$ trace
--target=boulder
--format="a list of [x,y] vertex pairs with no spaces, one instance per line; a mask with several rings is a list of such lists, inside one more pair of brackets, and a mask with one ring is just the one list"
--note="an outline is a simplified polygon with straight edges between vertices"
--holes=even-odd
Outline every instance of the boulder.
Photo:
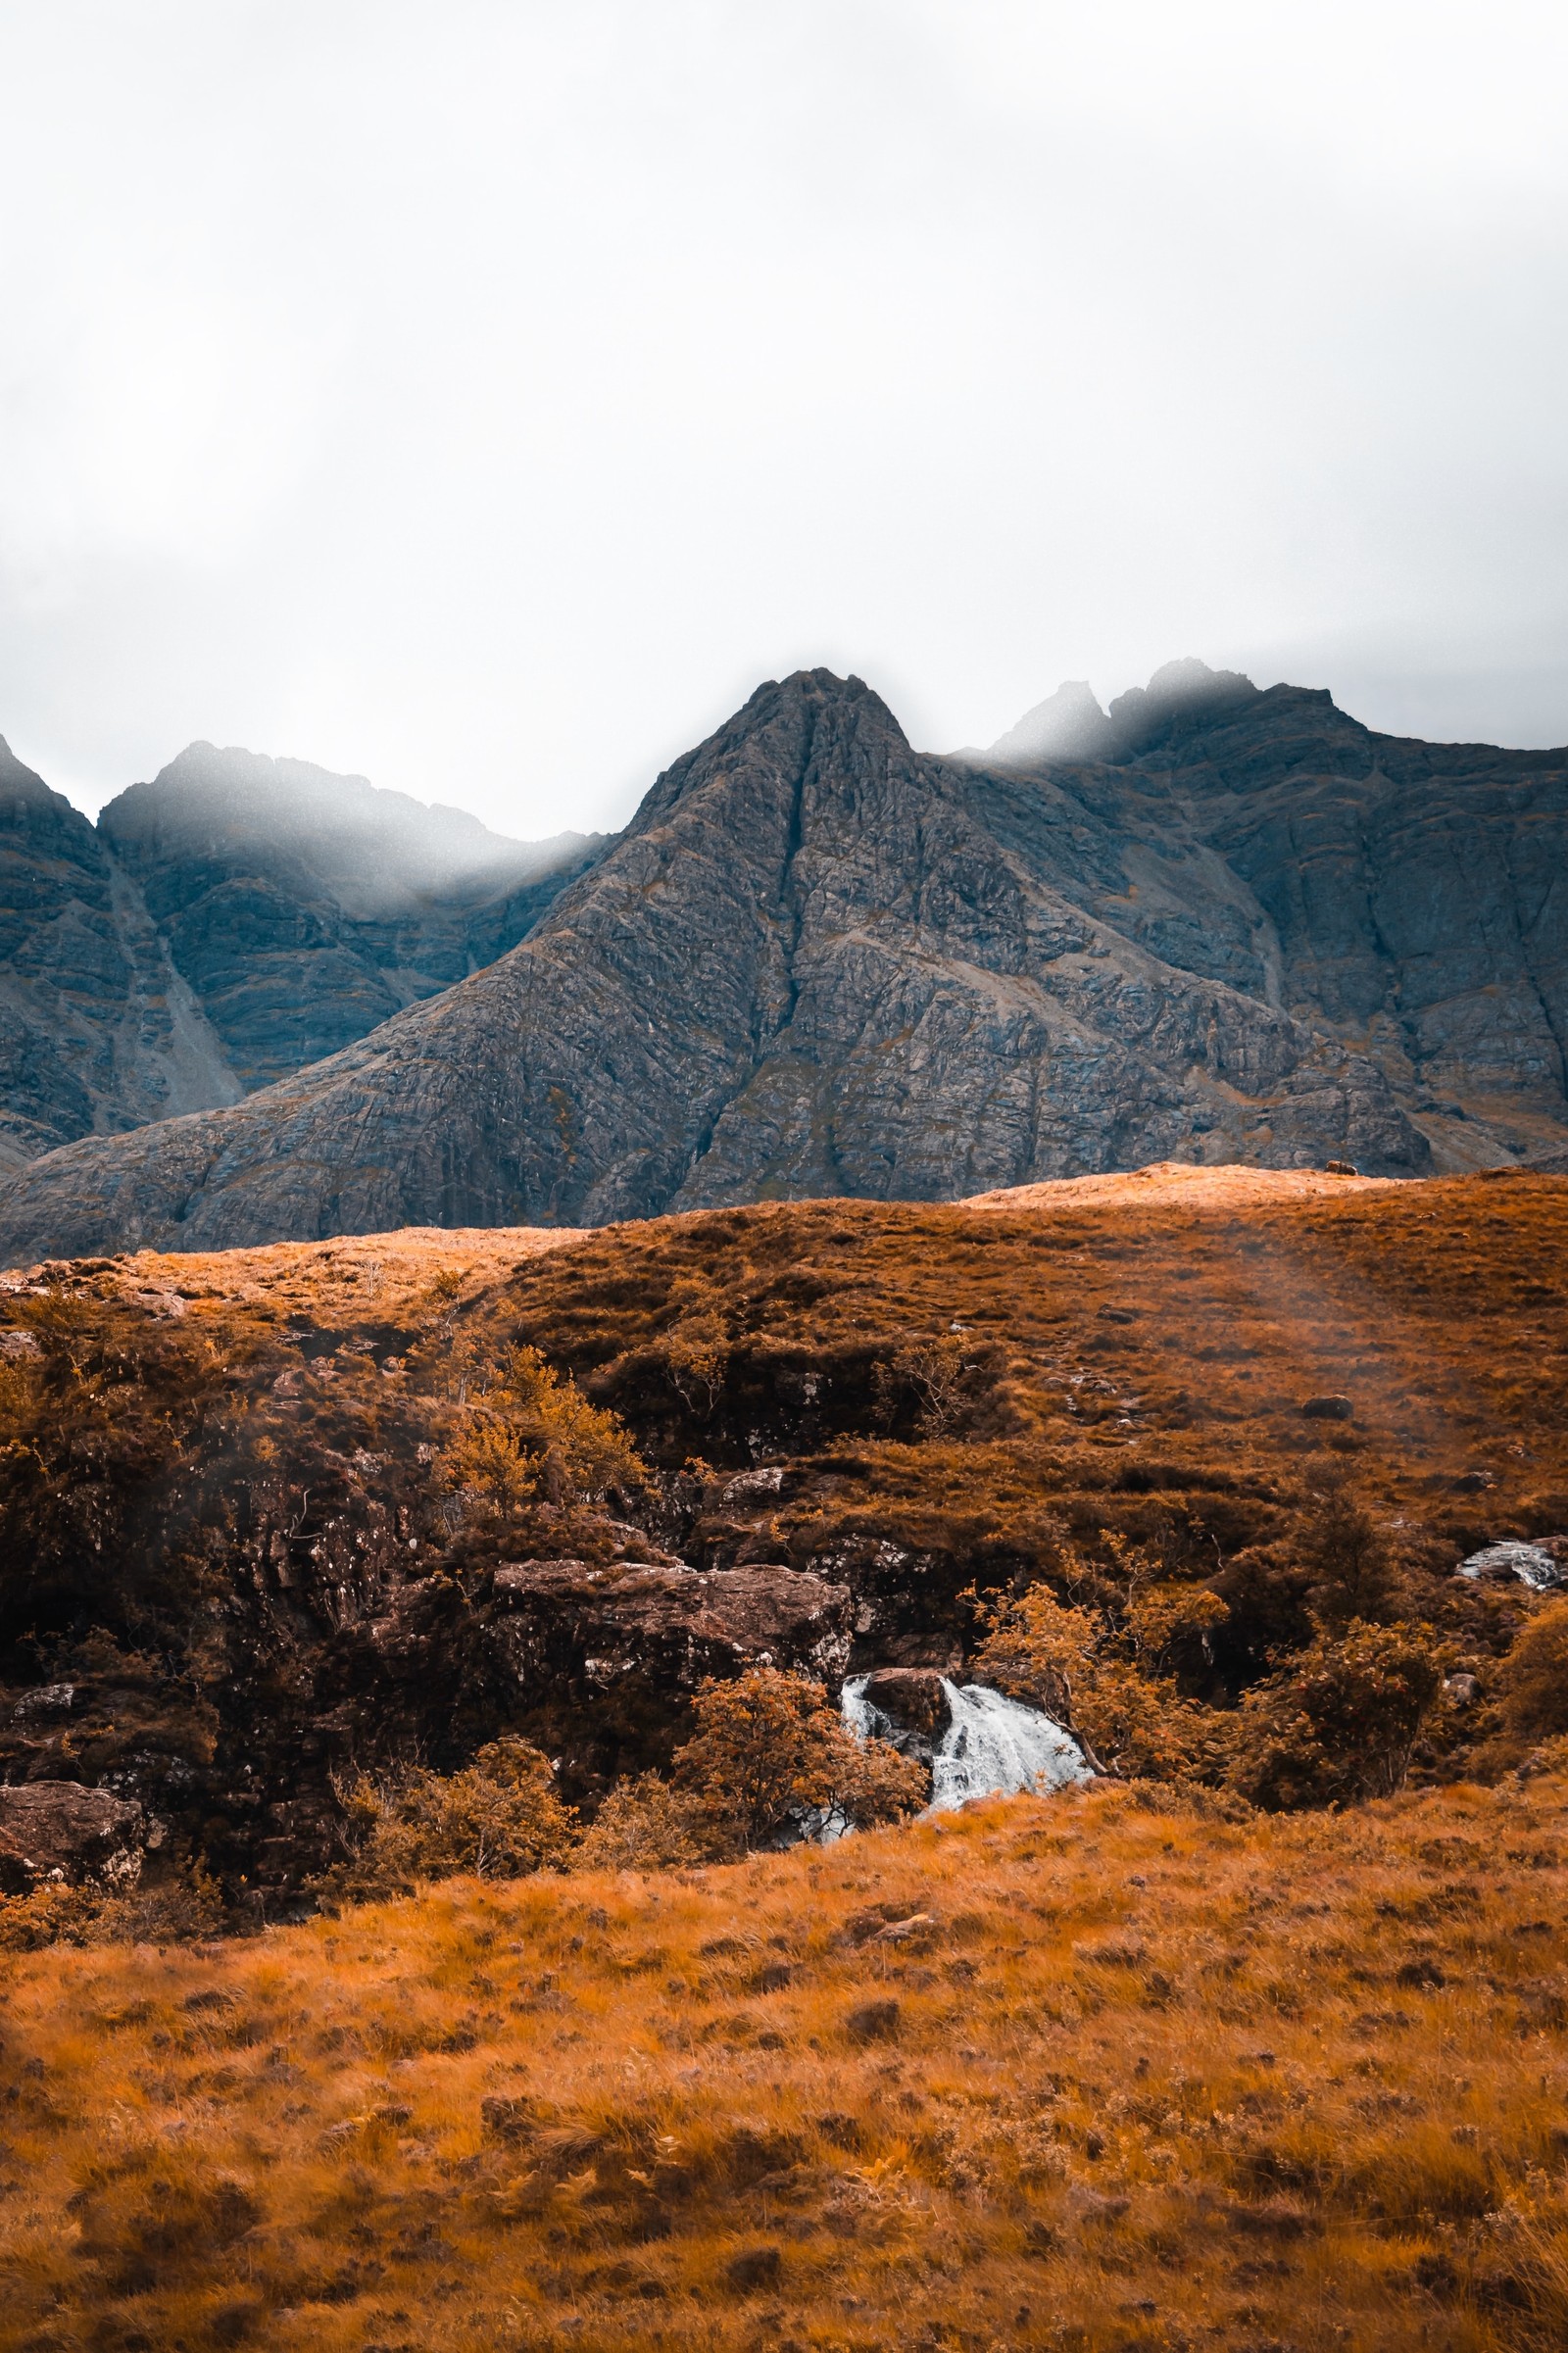
[[901,1731],[918,1736],[934,1745],[941,1740],[951,1722],[951,1708],[943,1677],[935,1669],[896,1667],[880,1670],[869,1677],[863,1688],[863,1697]]
[[1552,1537],[1536,1544],[1507,1540],[1496,1542],[1468,1556],[1455,1571],[1457,1577],[1484,1582],[1504,1582],[1513,1577],[1536,1591],[1550,1591],[1568,1582],[1568,1540]]
[[873,1672],[859,1688],[858,1699],[845,1708],[861,1730],[887,1741],[901,1753],[930,1769],[952,1723],[952,1707],[941,1671],[928,1667],[888,1666]]
[[99,1881],[131,1885],[139,1875],[148,1825],[141,1806],[108,1791],[69,1782],[51,1781],[0,1788],[0,1884],[11,1893],[23,1892],[41,1880]]

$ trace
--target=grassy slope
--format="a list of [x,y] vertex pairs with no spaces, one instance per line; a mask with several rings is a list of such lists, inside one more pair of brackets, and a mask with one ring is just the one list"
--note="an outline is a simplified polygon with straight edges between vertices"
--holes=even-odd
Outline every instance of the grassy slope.
[[[1496,1504],[1568,1510],[1568,1182],[1554,1178],[1456,1179],[1236,1204],[1119,1197],[988,1209],[895,1207],[847,1201],[718,1213],[608,1230],[521,1267],[503,1295],[550,1351],[588,1377],[666,1328],[684,1277],[689,1310],[710,1290],[738,1334],[820,1348],[886,1332],[946,1332],[953,1323],[1007,1350],[1011,1397],[1056,1452],[1058,1469],[1087,1465],[1102,1485],[1107,1449],[1223,1472],[1249,1459],[1281,1470],[1326,1443],[1357,1456],[1357,1467],[1388,1495],[1431,1495],[1477,1468],[1494,1479]],[[1301,1403],[1326,1391],[1350,1397],[1352,1430],[1302,1423]]]
[[[1382,2348],[1556,2345],[1565,2334],[1562,2144],[1568,2114],[1559,1785],[1491,1793],[1456,1788],[1350,1816],[1238,1825],[1100,1791],[695,1877],[443,1889],[418,1902],[197,1954],[106,1949],[9,1961],[0,2068],[0,2215],[16,2272],[0,2342],[49,2347],[356,2346],[913,2344]],[[858,1525],[951,1547],[963,1578],[998,1544],[1026,1555],[1043,1511],[1218,1559],[1287,1530],[1310,1456],[1328,1447],[1402,1530],[1411,1575],[1447,1628],[1498,1647],[1526,1600],[1452,1585],[1452,1561],[1488,1536],[1568,1528],[1568,1183],[1520,1176],[1238,1201],[1071,1197],[975,1210],[818,1203],[655,1221],[528,1257],[532,1238],[461,1239],[461,1324],[482,1349],[521,1331],[628,1413],[651,1458],[745,1460],[748,1418],[781,1366],[825,1365],[842,1426],[805,1442],[783,1505],[735,1541],[803,1559]],[[388,1282],[414,1298],[434,1261],[378,1238],[296,1257],[131,1261],[123,1283],[182,1284],[192,1329],[226,1345],[270,1304],[353,1327]],[[957,1323],[994,1355],[971,1430],[937,1442],[876,1433],[867,1368],[889,1340]],[[658,1351],[716,1315],[735,1375],[717,1407],[678,1408]],[[847,1924],[880,1907],[935,1923],[902,1940],[855,1943]],[[854,2042],[851,2013],[888,1998],[901,2004],[892,2037]],[[534,2098],[510,2140],[483,2130],[485,2098]],[[1352,1397],[1351,1423],[1306,1421],[1300,1403],[1329,1389]]]
[[1342,1817],[1226,1822],[1135,1789],[992,1804],[943,1822],[700,1874],[446,1886],[423,1898],[220,1948],[48,1953],[13,1965],[4,2010],[6,2346],[351,2348],[912,2346],[1124,2348],[1509,2348],[1561,2343],[1568,2319],[1564,1785],[1547,1779],[1494,1793],[1461,1787]]

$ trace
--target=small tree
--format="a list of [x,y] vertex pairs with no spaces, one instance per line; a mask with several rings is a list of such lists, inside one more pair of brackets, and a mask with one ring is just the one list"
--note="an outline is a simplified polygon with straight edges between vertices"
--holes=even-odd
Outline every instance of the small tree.
[[917,1401],[917,1424],[923,1436],[939,1440],[950,1431],[962,1409],[966,1362],[962,1341],[948,1335],[911,1339],[901,1344],[887,1362],[877,1365],[875,1386],[885,1420],[894,1421],[905,1394],[911,1393]]
[[1353,1619],[1369,1621],[1393,1615],[1396,1593],[1395,1562],[1387,1532],[1355,1493],[1345,1470],[1337,1465],[1319,1472],[1300,1540],[1300,1560],[1312,1579],[1310,1597],[1314,1613],[1327,1625],[1344,1627]]
[[504,1518],[539,1497],[553,1502],[601,1497],[610,1487],[639,1485],[646,1472],[617,1416],[586,1399],[570,1380],[562,1378],[531,1347],[514,1349],[500,1380],[476,1399],[463,1401],[457,1426],[440,1461],[447,1486],[467,1497],[487,1517]]
[[412,1891],[418,1884],[464,1874],[503,1880],[564,1865],[577,1837],[574,1820],[556,1793],[548,1759],[526,1742],[510,1735],[480,1748],[468,1768],[449,1776],[416,1767],[386,1783],[362,1776],[345,1793],[348,1834],[354,1852],[319,1882],[319,1892],[329,1901],[368,1901]]
[[1225,1615],[1224,1605],[1202,1588],[1145,1587],[1129,1606],[1127,1626],[1117,1628],[1095,1610],[1064,1605],[1043,1583],[981,1613],[989,1628],[975,1662],[977,1675],[1013,1696],[1039,1707],[1077,1740],[1092,1768],[1102,1773],[1162,1780],[1211,1776],[1215,1766],[1210,1713],[1182,1697],[1173,1679],[1159,1671],[1159,1661],[1182,1636],[1203,1629]]
[[1443,1668],[1422,1629],[1375,1626],[1353,1619],[1341,1636],[1323,1632],[1313,1643],[1247,1694],[1237,1716],[1231,1780],[1244,1795],[1272,1811],[1332,1804],[1391,1794],[1403,1785],[1417,1739],[1440,1694]]
[[837,1813],[856,1828],[902,1819],[923,1803],[929,1790],[924,1770],[879,1740],[860,1741],[846,1728],[820,1685],[802,1675],[758,1666],[733,1681],[705,1680],[696,1696],[697,1731],[673,1758],[673,1785],[699,1802],[717,1851],[737,1853],[779,1843],[810,1813]]

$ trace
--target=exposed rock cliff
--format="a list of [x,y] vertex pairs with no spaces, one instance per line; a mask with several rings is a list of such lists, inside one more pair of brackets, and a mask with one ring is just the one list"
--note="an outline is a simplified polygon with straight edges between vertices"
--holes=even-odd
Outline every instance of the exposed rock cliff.
[[535,845],[503,840],[468,817],[298,763],[194,745],[150,783],[135,785],[107,807],[97,828],[0,745],[0,1168],[11,1168],[64,1142],[236,1101],[245,1093],[340,1048],[406,1005],[432,995],[517,944],[560,889],[596,855],[598,840],[572,834]]
[[1549,1148],[1567,1129],[1568,933],[1558,877],[1568,844],[1566,757],[1428,746],[1373,736],[1320,695],[1178,666],[1113,707],[1104,760],[1026,764],[917,756],[874,692],[820,670],[766,685],[715,735],[662,775],[615,847],[560,897],[522,947],[339,1054],[228,1109],[52,1154],[13,1181],[0,1207],[0,1248],[13,1256],[173,1240],[190,1249],[423,1223],[596,1222],[777,1195],[930,1199],[1171,1157],[1292,1167],[1338,1157],[1388,1175],[1488,1160]]

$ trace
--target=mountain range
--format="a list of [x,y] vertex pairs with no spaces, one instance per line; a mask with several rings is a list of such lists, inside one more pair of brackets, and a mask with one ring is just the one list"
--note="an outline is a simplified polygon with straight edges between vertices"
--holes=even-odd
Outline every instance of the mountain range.
[[[1317,690],[1272,687],[1184,662],[1102,712],[1086,688],[1065,688],[987,752],[920,755],[869,686],[817,669],[762,685],[723,727],[662,774],[619,838],[519,846],[354,781],[199,747],[109,807],[96,832],[15,761],[0,777],[35,919],[7,941],[7,1019],[24,987],[68,1007],[81,1039],[103,1090],[48,1088],[48,1034],[7,1095],[16,1133],[35,1151],[74,1117],[79,1134],[16,1169],[0,1196],[0,1253],[9,1259],[149,1245],[198,1249],[414,1225],[587,1224],[760,1199],[835,1195],[925,1201],[1167,1158],[1292,1167],[1338,1159],[1389,1176],[1548,1158],[1568,1148],[1568,753],[1434,745],[1375,734]],[[378,812],[379,863],[354,849],[347,795]],[[299,818],[330,785],[346,817],[336,844]],[[191,1103],[203,1080],[237,1100]]]
[[300,762],[194,743],[152,781],[135,784],[107,804],[96,826],[18,760],[0,738],[0,1169],[16,1166],[61,1144],[227,1103],[340,1049],[409,1004],[431,996],[515,946],[561,888],[597,855],[599,839],[572,834],[535,845],[502,839],[460,810],[438,808]]

